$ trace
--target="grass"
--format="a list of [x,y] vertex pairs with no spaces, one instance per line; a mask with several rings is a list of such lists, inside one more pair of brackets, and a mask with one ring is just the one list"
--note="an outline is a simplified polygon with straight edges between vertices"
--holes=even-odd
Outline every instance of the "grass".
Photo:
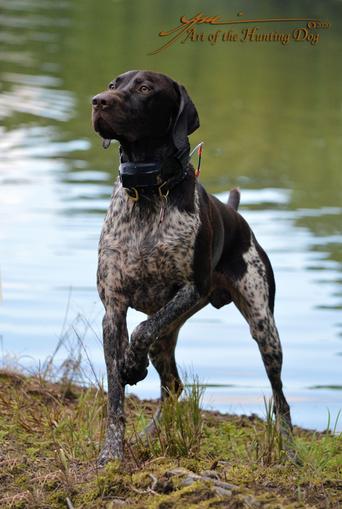
[[164,404],[160,420],[161,421],[156,423],[156,439],[149,442],[149,452],[155,457],[162,455],[174,458],[195,456],[199,453],[203,431],[203,422],[201,410],[201,404],[204,388],[196,381],[193,385],[185,384],[183,397],[179,400],[175,392],[168,391],[168,397]]
[[[54,383],[39,375],[29,376],[4,370],[0,372],[0,507],[21,509],[100,508],[111,509],[117,507],[172,509],[222,507],[235,508],[342,508],[342,436],[331,432],[319,433],[295,428],[295,447],[302,460],[300,465],[288,460],[282,448],[272,414],[270,403],[266,403],[266,421],[253,416],[235,416],[202,411],[200,405],[203,389],[198,382],[186,386],[185,395],[180,402],[171,393],[155,437],[147,446],[140,441],[133,445],[126,444],[126,460],[121,465],[114,461],[99,471],[96,461],[103,438],[106,414],[106,395],[102,387],[82,387],[62,378],[61,383]],[[140,401],[132,396],[127,398],[127,438],[131,437],[145,424],[156,409],[156,401]]]

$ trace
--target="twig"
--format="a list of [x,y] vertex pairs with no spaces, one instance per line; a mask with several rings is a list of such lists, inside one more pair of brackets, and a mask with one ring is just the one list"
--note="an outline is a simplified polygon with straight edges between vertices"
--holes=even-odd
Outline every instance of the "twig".
[[136,488],[132,486],[129,488],[134,492],[138,494],[149,494],[158,495],[158,493],[150,488],[148,488],[145,490]]
[[66,504],[67,502],[68,509],[75,509],[74,506],[68,496],[66,499]]
[[152,459],[145,462],[144,461],[144,466],[146,466],[156,462],[162,461],[166,459],[166,456],[162,455],[164,456],[159,456],[155,458],[152,458]]
[[149,476],[152,480],[153,481],[150,489],[153,491],[154,491],[157,485],[158,481],[157,477],[150,473],[148,474]]

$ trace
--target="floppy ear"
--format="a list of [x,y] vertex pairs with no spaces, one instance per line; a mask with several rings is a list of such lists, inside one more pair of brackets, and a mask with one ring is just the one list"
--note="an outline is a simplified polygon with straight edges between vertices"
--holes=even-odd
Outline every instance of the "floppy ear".
[[181,85],[175,82],[176,89],[178,90],[180,101],[179,105],[179,109],[175,120],[173,128],[173,140],[176,148],[180,149],[187,144],[187,136],[193,133],[198,128],[200,124],[198,115],[197,111],[184,86]]

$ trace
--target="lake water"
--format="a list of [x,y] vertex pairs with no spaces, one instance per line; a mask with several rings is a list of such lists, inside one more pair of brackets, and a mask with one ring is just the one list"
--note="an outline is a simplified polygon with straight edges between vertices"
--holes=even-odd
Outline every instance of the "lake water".
[[[342,5],[339,1],[288,3],[284,13],[278,1],[262,1],[252,8],[247,1],[225,2],[142,0],[115,1],[67,0],[1,0],[0,191],[0,264],[2,292],[0,332],[3,364],[18,362],[25,366],[36,366],[52,353],[62,334],[66,346],[57,353],[56,362],[60,362],[81,336],[88,354],[82,353],[87,366],[87,355],[100,378],[104,373],[101,334],[102,307],[95,288],[98,237],[118,166],[117,144],[105,152],[90,125],[90,99],[116,75],[130,69],[147,68],[164,72],[185,84],[199,110],[202,126],[191,138],[192,147],[205,140],[201,179],[206,188],[225,200],[229,188],[238,185],[242,191],[241,210],[271,258],[277,281],[276,316],[284,351],[283,381],[295,424],[324,430],[330,413],[333,421],[342,405],[341,230],[342,182],[342,72],[340,57],[342,53]],[[263,397],[271,394],[256,343],[250,338],[247,325],[232,305],[218,311],[209,306],[189,320],[182,329],[177,350],[177,360],[182,370],[198,374],[200,381],[207,384],[205,406],[229,412],[263,414]],[[229,18],[245,10],[250,17],[309,16],[325,18],[333,24],[316,46],[294,43],[284,46],[278,43],[215,45],[193,42],[179,43],[154,56],[146,55],[162,44],[157,32],[177,26],[180,15],[193,15],[200,11]],[[157,374],[150,368],[148,378],[132,390],[141,397],[156,397],[159,391]],[[129,314],[130,331],[144,317],[133,310]]]

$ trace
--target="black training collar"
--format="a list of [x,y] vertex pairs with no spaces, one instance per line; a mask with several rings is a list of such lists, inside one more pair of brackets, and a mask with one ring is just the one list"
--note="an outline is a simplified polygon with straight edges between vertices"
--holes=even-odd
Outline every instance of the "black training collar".
[[185,157],[183,153],[181,158],[176,156],[165,159],[163,162],[150,162],[146,163],[130,162],[121,162],[119,166],[119,174],[122,185],[131,198],[138,200],[140,194],[156,191],[161,195],[165,197],[172,188],[184,180],[187,174],[187,169],[189,161],[189,156]]
[[160,186],[163,182],[161,174],[161,163],[142,163],[126,162],[120,164],[119,168],[119,172],[121,183],[124,188],[142,188],[155,187]]

